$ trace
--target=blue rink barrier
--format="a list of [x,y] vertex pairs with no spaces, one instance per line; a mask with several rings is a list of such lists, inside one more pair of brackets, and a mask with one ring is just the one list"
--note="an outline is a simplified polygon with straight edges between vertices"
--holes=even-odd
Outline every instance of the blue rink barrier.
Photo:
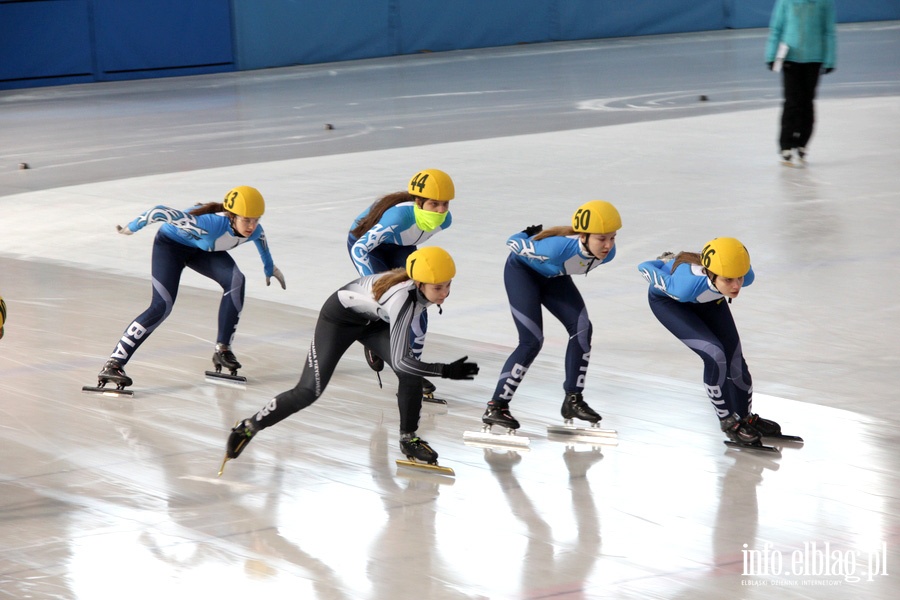
[[[774,0],[472,0],[0,0],[0,89],[205,73],[331,62],[407,54],[558,41],[766,27]],[[900,0],[837,1],[838,21],[850,22],[900,19]]]

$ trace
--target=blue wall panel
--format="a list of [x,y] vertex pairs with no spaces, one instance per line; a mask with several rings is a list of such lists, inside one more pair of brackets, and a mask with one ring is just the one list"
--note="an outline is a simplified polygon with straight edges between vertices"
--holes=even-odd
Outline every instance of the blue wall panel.
[[235,49],[238,69],[262,68],[292,64],[306,64],[394,55],[395,49],[391,33],[392,3],[382,0],[303,0],[295,1],[273,0],[233,0],[235,26]]
[[[725,0],[726,27],[738,29],[743,28],[757,28],[768,27],[770,16],[776,0]],[[842,0],[837,0],[839,4]]]
[[396,0],[398,31],[397,53],[404,54],[426,51],[437,51],[511,45],[519,43],[551,41],[550,26],[555,19],[553,8],[554,3],[547,0]]
[[93,72],[91,42],[87,0],[55,0],[53,1],[0,4],[0,80],[18,80],[36,78],[54,78],[64,76],[89,76]]
[[722,0],[587,0],[578,2],[559,2],[561,29],[560,39],[586,39],[658,34],[722,29],[724,25],[724,15]]
[[884,20],[900,20],[900,0],[835,0],[838,22],[858,22]]
[[[32,0],[24,1],[0,0],[0,89],[73,82],[138,78],[308,64],[416,53],[564,40],[618,37],[767,26],[774,0]],[[900,19],[900,0],[837,0],[838,22],[850,22]]]
[[104,73],[178,68],[190,66],[232,64],[231,13],[228,0],[94,0],[96,43],[99,70]]
[[[900,19],[900,0],[835,0],[835,4],[838,22],[842,23]],[[775,0],[724,0],[727,17],[726,26],[732,28],[754,28],[767,27]]]

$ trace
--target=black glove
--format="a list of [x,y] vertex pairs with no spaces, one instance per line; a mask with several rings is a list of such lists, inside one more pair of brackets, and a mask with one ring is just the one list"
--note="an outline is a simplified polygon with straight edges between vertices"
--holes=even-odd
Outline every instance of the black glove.
[[768,63],[766,63],[769,71],[773,70],[774,62],[767,62]]
[[828,74],[832,73],[835,69],[834,67],[830,67],[826,68],[823,68],[821,71],[822,74]]
[[441,377],[445,378],[458,380],[465,379],[471,380],[479,372],[479,368],[477,364],[473,362],[464,362],[468,359],[467,355],[451,363],[443,365],[441,372]]
[[542,223],[537,225],[533,225],[525,228],[523,231],[528,237],[531,237],[542,231]]

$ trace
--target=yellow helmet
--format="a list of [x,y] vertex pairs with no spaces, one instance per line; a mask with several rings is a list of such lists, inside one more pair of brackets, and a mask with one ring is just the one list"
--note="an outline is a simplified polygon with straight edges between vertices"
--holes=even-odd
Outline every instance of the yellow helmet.
[[265,213],[265,203],[263,197],[257,189],[249,186],[238,186],[227,192],[223,201],[223,205],[226,210],[237,215],[249,218],[259,218]]
[[713,239],[704,246],[701,255],[702,262],[707,271],[719,276],[730,278],[737,278],[745,276],[750,271],[750,257],[746,248],[738,239],[722,237]]
[[573,229],[578,233],[599,234],[607,234],[619,230],[622,226],[621,218],[618,211],[611,203],[600,200],[595,200],[583,204],[574,214],[572,220]]
[[455,262],[447,251],[439,247],[431,246],[418,249],[408,256],[406,262],[406,271],[411,280],[423,283],[442,283],[450,281],[456,274]]
[[452,180],[448,174],[440,170],[434,169],[428,169],[416,173],[410,180],[408,186],[408,191],[410,194],[428,199],[440,201],[447,201],[452,200],[455,196],[455,188]]

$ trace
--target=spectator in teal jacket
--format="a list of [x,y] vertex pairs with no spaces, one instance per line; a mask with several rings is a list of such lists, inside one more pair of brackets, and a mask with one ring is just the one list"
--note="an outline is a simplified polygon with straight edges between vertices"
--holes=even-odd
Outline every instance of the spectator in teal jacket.
[[833,0],[776,0],[770,20],[769,36],[766,48],[766,61],[770,70],[781,70],[783,74],[784,100],[779,141],[782,164],[803,166],[806,160],[807,148],[813,130],[814,120],[814,100],[820,74],[826,74],[835,70],[836,56],[835,9]]

